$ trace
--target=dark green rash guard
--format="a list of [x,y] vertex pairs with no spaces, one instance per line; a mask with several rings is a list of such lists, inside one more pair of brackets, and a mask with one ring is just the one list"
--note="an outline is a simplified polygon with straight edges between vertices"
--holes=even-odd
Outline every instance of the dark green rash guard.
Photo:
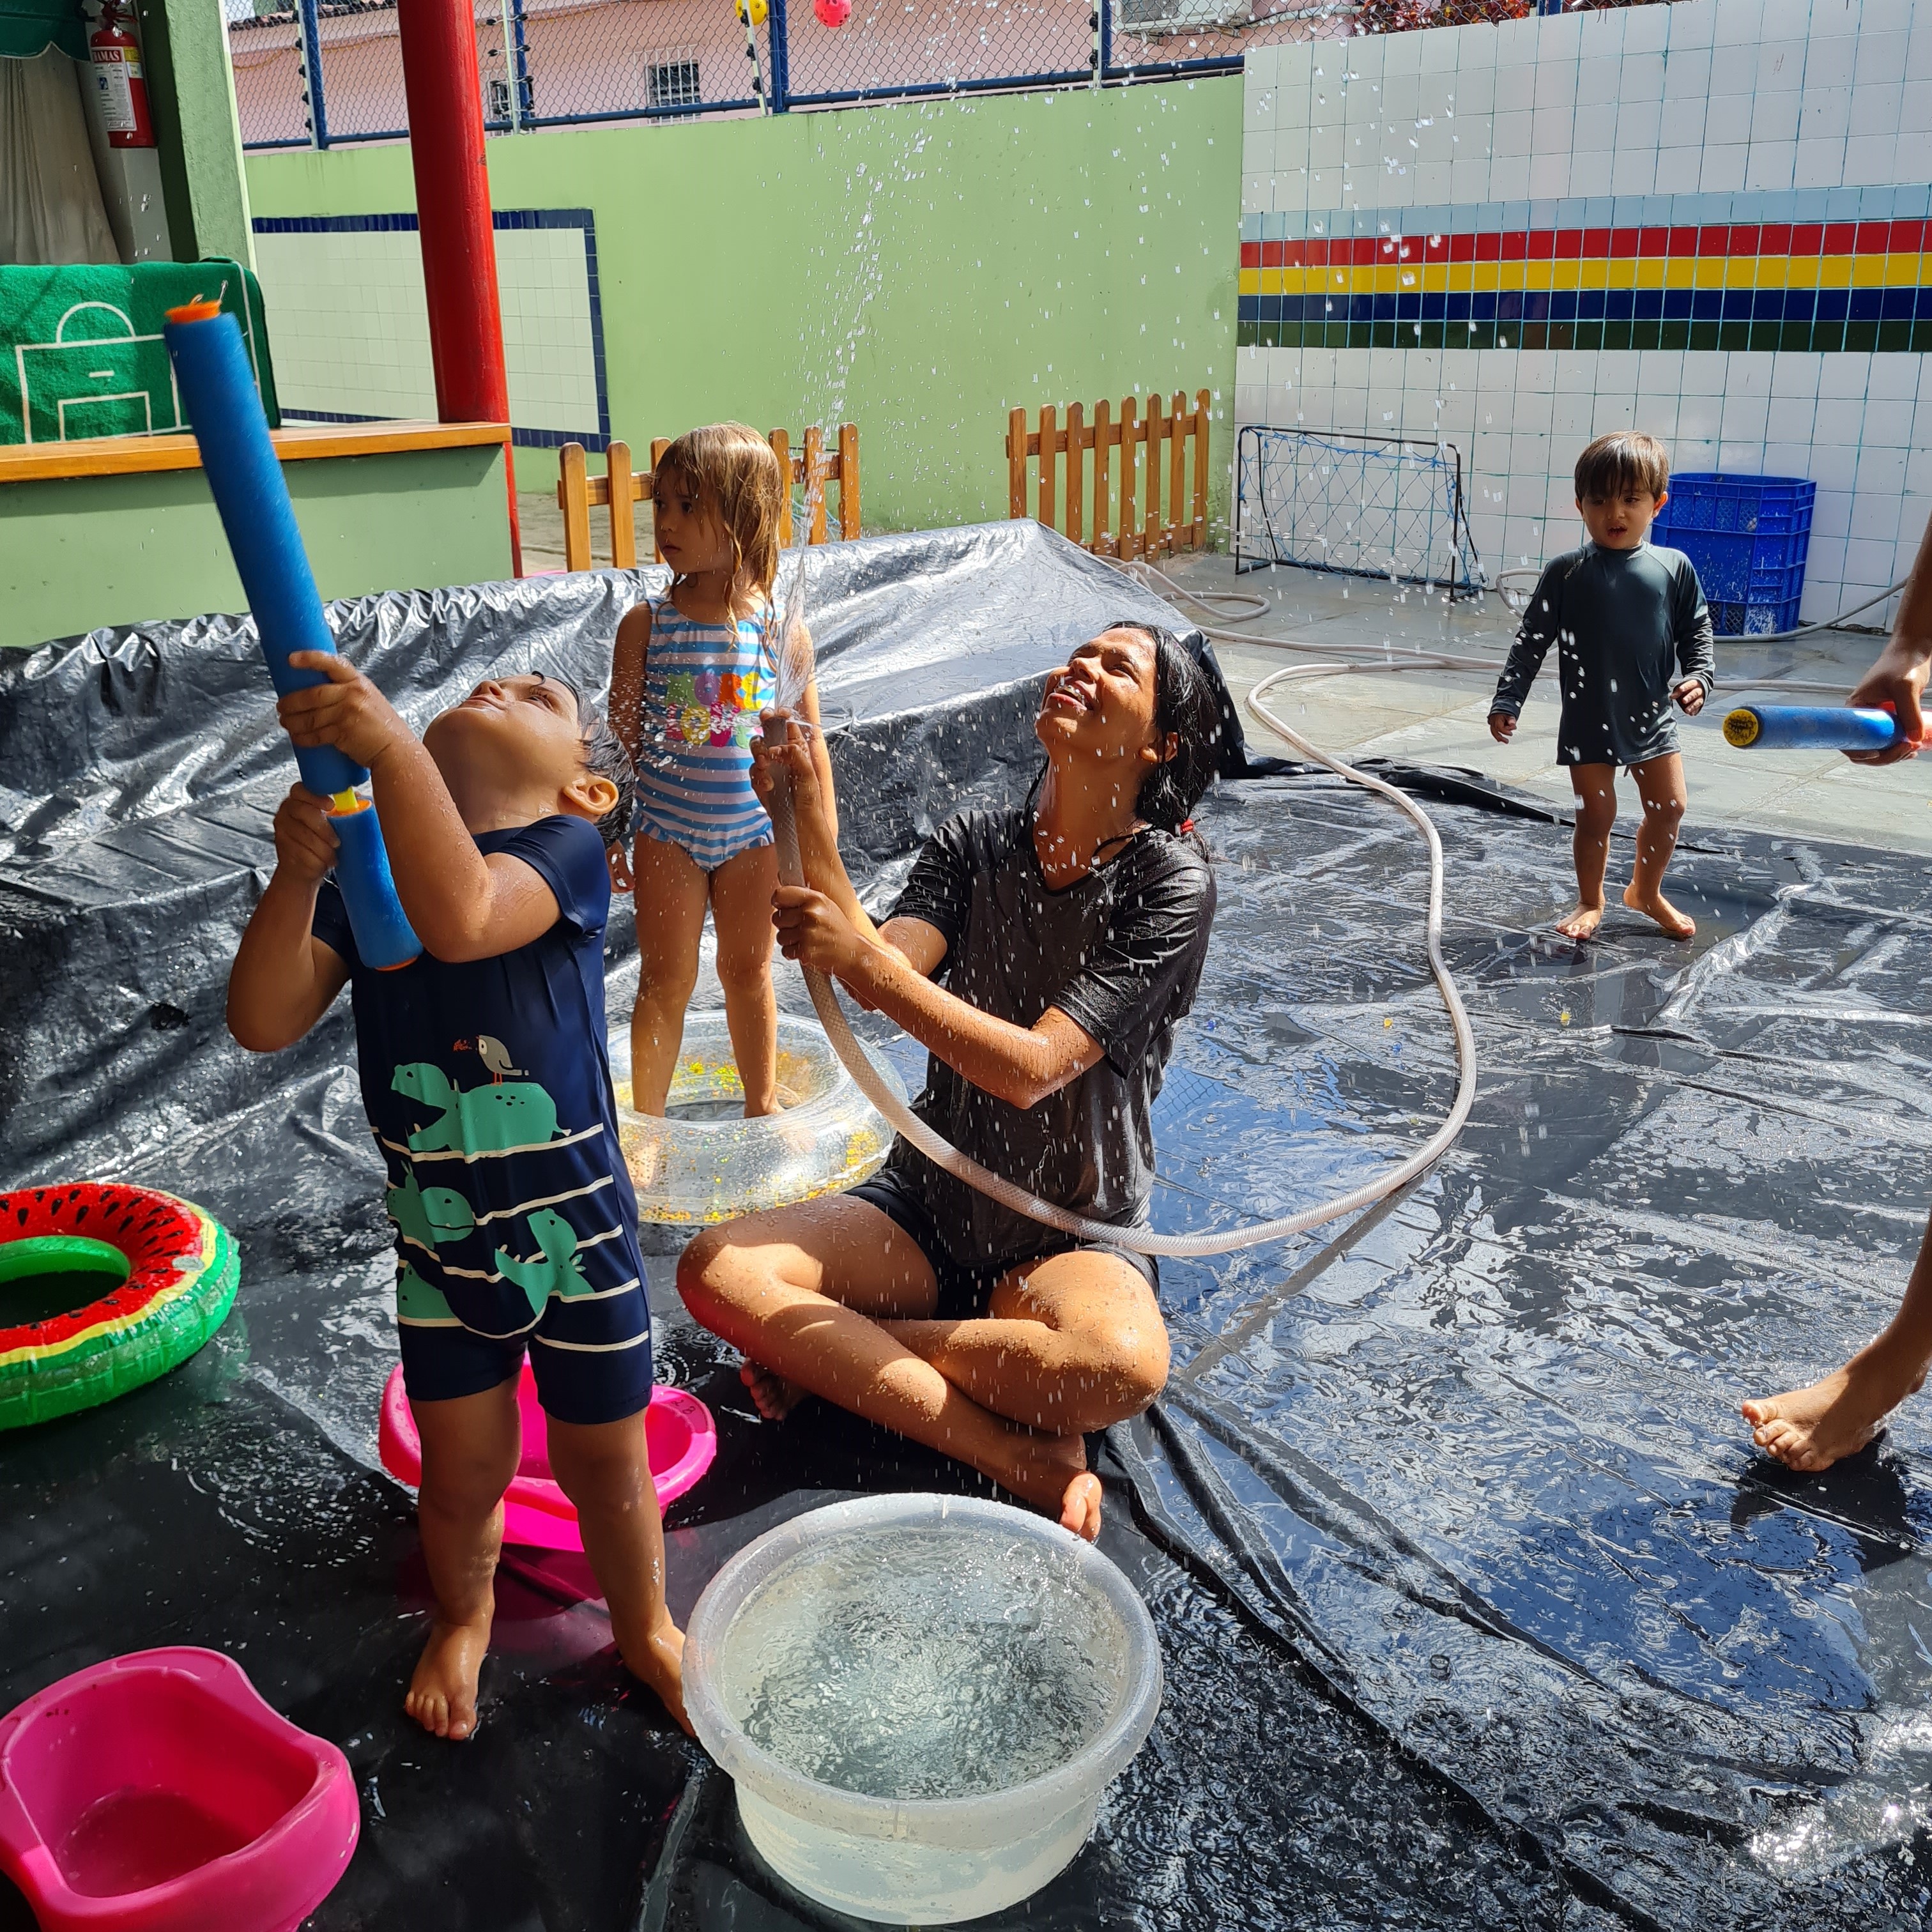
[[1697,678],[1708,698],[1715,683],[1712,626],[1694,567],[1682,553],[1645,543],[1632,550],[1602,550],[1591,542],[1550,562],[1538,584],[1498,683],[1491,712],[1516,716],[1552,641],[1558,645],[1562,701],[1558,758],[1560,764],[1605,764],[1629,766],[1678,750],[1672,691],[1683,678]]

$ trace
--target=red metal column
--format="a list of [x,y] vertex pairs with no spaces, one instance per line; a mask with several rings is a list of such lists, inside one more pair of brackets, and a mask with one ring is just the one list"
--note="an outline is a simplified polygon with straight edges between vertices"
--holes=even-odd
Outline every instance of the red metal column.
[[[439,415],[442,421],[508,422],[509,415],[472,0],[398,0],[398,22]],[[520,530],[512,450],[505,449],[513,572],[522,575]]]

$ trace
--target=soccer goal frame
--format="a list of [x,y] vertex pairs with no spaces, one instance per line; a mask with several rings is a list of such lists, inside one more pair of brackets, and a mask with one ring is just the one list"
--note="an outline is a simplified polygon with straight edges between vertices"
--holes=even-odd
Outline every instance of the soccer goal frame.
[[1443,588],[1454,598],[1480,596],[1485,582],[1468,519],[1460,451],[1446,440],[1249,424],[1238,433],[1234,549],[1238,574],[1275,564]]

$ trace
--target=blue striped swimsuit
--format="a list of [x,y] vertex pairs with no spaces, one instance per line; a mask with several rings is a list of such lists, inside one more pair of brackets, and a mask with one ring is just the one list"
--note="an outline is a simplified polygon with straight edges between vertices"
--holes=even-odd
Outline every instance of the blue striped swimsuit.
[[758,734],[759,714],[776,696],[767,637],[772,620],[769,607],[733,623],[696,622],[679,610],[668,594],[650,599],[652,620],[638,737],[637,830],[649,836],[682,847],[703,872],[712,872],[740,852],[772,842],[771,820],[750,786],[750,740]]

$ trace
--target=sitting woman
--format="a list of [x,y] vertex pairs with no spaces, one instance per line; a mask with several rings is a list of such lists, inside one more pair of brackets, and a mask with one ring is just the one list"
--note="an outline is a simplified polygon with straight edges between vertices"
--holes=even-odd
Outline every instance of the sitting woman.
[[[1051,1202],[1121,1228],[1143,1226],[1154,1170],[1150,1111],[1199,980],[1216,898],[1213,872],[1189,816],[1219,764],[1220,694],[1184,650],[1165,632],[1122,623],[1082,646],[1050,680],[1034,726],[1048,763],[1024,808],[959,814],[928,840],[884,926],[873,926],[848,879],[803,733],[773,716],[757,752],[753,784],[769,800],[780,764],[791,781],[806,885],[776,892],[775,920],[784,955],[836,977],[863,1006],[883,1012],[930,1051],[919,1116],[971,1158]],[[1090,1540],[1100,1529],[1100,1485],[1087,1470],[1082,1436],[1143,1411],[1165,1384],[1169,1356],[1154,1262],[1119,1245],[1082,1242],[996,1204],[899,1141],[882,1173],[845,1194],[751,1216],[700,1236],[681,1258],[678,1285],[694,1317],[746,1354],[745,1380],[767,1418],[812,1393],[958,1459]]]

